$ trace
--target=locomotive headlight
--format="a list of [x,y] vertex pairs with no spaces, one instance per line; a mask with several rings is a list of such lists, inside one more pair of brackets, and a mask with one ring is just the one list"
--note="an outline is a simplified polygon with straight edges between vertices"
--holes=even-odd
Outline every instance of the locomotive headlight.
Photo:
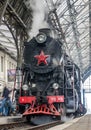
[[35,37],[37,38],[35,38],[38,43],[44,43],[45,42],[47,38],[46,34],[42,33],[40,33]]
[[59,84],[58,83],[54,83],[53,86],[54,89],[58,89],[59,88]]
[[28,85],[26,84],[25,83],[22,87],[22,88],[24,91],[28,90]]

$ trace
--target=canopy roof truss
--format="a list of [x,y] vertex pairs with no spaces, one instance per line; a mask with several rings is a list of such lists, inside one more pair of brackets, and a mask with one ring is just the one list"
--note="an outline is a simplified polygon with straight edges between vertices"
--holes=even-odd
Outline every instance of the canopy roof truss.
[[[50,10],[56,10],[57,15],[59,20],[62,31],[62,36],[63,40],[65,38],[64,42],[65,42],[67,46],[67,50],[66,50],[69,54],[73,60],[80,68],[82,74],[84,73],[86,69],[90,66],[91,62],[91,56],[89,36],[89,1],[87,0],[56,0],[50,1],[52,0],[46,0],[47,4],[49,3]],[[60,28],[59,29],[61,32]]]

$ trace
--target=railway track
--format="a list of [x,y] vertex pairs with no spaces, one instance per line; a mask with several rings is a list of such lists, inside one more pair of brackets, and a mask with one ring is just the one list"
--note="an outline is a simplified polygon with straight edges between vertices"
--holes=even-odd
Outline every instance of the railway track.
[[49,123],[41,125],[35,126],[29,123],[22,121],[20,122],[16,122],[8,124],[4,124],[0,125],[0,130],[44,130],[57,125],[62,124],[64,123],[60,121],[56,121]]
[[20,122],[15,122],[3,124],[0,124],[0,130],[10,130],[16,128],[16,130],[17,130],[17,128],[28,125],[25,121],[18,121]]

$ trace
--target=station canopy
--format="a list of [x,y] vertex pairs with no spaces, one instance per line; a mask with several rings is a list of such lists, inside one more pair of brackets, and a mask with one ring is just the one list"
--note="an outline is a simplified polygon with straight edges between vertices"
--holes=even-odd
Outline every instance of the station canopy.
[[12,53],[10,54],[16,57],[17,53],[16,47],[14,41],[14,40],[11,33],[10,32],[7,26],[2,22],[1,26],[0,27],[0,47],[1,47],[7,51],[7,52]]
[[[85,73],[91,65],[91,42],[90,38],[91,28],[89,23],[91,22],[90,20],[91,18],[88,16],[91,16],[90,12],[91,8],[90,2],[91,2],[90,0],[44,0],[48,7],[50,12],[54,9],[55,9],[57,14],[59,23],[62,30],[63,36],[62,36],[64,40],[64,45],[65,43],[67,53],[69,54],[72,59],[79,67],[81,71],[81,74],[84,75]],[[12,36],[8,28],[4,25],[3,20],[2,23],[0,27],[0,45],[3,45],[16,56],[16,48],[13,37]],[[21,3],[25,4],[24,0],[20,0],[16,1],[19,2],[19,6],[21,6],[20,2]],[[17,14],[18,15],[17,11],[14,6],[13,7]],[[22,7],[21,10],[19,11],[22,11]],[[12,0],[12,1],[16,2],[13,0]],[[10,2],[9,4],[11,4]]]

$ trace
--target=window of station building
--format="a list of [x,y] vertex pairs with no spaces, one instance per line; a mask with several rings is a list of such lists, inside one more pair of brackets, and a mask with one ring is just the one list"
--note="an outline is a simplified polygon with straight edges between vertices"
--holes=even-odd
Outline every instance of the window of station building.
[[11,69],[11,62],[9,62],[9,69]]
[[14,65],[14,69],[16,69],[16,65]]
[[4,58],[5,57],[1,56],[1,72],[5,71],[4,70]]
[[13,70],[13,66],[14,66],[12,62],[12,68]]

